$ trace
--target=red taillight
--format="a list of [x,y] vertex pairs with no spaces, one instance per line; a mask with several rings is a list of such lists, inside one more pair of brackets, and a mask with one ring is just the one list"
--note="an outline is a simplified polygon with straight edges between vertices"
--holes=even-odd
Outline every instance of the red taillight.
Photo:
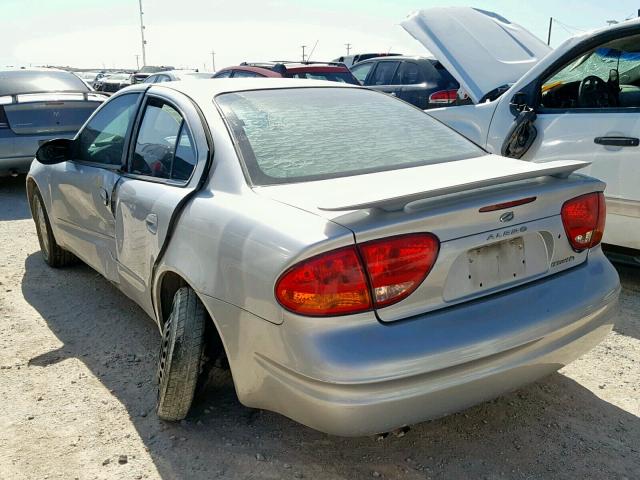
[[372,305],[367,281],[356,248],[351,246],[319,255],[306,260],[296,265],[284,273],[277,282],[275,291],[276,297],[282,306],[296,313],[315,316],[339,315],[364,311],[371,309]]
[[432,93],[429,97],[429,103],[436,104],[449,104],[455,102],[457,98],[457,89],[451,89],[449,90],[445,90],[439,91]]
[[600,243],[604,231],[606,215],[606,206],[604,196],[602,192],[583,195],[572,199],[564,203],[561,212],[562,221],[569,241],[573,249],[579,252],[588,248],[593,247]]
[[393,304],[407,297],[419,286],[430,271],[437,257],[439,249],[439,241],[433,234],[410,234],[402,236],[389,238],[367,242],[359,246],[371,284],[375,306],[379,308]]
[[276,298],[282,306],[295,313],[312,316],[327,316],[351,314],[388,306],[407,297],[420,285],[435,263],[439,249],[439,240],[433,234],[421,233],[387,238],[363,243],[357,247],[351,246],[318,255],[303,261],[286,271],[276,283],[275,292]]

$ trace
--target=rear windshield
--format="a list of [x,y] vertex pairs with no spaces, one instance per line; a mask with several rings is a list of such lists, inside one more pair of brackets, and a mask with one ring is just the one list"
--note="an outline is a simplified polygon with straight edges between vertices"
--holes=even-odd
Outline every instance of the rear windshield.
[[236,142],[252,184],[263,185],[299,182],[347,176],[444,162],[480,156],[485,154],[479,147],[415,107],[381,93],[362,88],[304,88],[250,91],[221,94],[214,99],[220,107]]
[[75,75],[69,72],[59,71],[27,71],[17,70],[15,71],[4,71],[0,72],[0,96],[28,93],[60,91],[86,92],[90,90],[84,82]]
[[332,72],[299,72],[288,74],[285,76],[292,78],[310,79],[317,80],[323,80],[346,83],[350,84],[359,85],[358,81],[355,78],[350,72],[338,72],[334,71]]

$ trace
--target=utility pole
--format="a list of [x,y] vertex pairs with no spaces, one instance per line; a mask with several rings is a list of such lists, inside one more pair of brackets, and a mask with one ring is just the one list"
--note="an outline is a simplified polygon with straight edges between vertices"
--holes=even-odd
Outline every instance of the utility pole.
[[305,51],[306,45],[303,45],[301,46],[302,50],[302,61],[304,64],[305,60]]
[[210,53],[212,57],[212,71],[214,72],[216,71],[215,66],[215,51],[212,50]]
[[350,54],[351,45],[350,43],[346,43],[345,46],[346,46],[347,56]]
[[140,67],[139,66],[139,56],[140,56],[139,54],[135,54],[137,67],[137,69],[138,71]]
[[146,41],[144,35],[145,25],[144,27],[143,17],[142,0],[139,0],[140,23],[141,40],[142,50],[142,55],[143,67],[146,66],[146,54],[145,47],[147,42]]
[[548,37],[547,44],[550,45],[551,35],[553,20],[552,16],[551,18],[550,16],[548,32]]

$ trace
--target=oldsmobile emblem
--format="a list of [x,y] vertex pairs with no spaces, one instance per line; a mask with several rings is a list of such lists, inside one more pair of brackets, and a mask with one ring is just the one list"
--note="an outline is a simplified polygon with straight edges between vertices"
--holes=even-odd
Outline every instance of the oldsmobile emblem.
[[511,221],[514,219],[514,215],[513,211],[503,213],[499,218],[499,221],[502,223],[506,223]]

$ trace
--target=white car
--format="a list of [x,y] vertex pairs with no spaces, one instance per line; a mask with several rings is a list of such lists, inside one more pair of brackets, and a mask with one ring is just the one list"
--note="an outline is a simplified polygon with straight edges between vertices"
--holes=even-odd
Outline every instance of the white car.
[[640,20],[634,20],[574,37],[553,50],[529,31],[494,13],[466,7],[450,7],[423,10],[409,16],[401,25],[434,55],[458,81],[474,104],[429,110],[429,114],[441,120],[491,152],[535,162],[576,159],[592,162],[580,172],[606,181],[607,228],[603,242],[628,249],[637,257],[640,243]]

